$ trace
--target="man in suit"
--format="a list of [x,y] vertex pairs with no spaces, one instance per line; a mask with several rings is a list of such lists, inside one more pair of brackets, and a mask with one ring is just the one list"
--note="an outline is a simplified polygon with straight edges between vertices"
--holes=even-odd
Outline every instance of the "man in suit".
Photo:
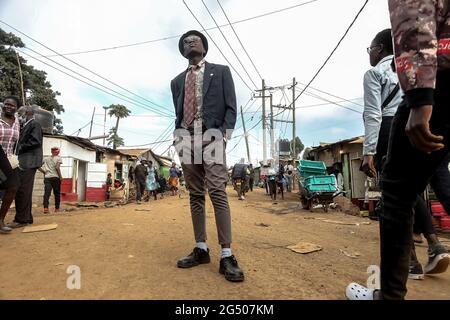
[[17,147],[17,151],[19,162],[19,175],[20,185],[15,197],[16,213],[14,221],[8,227],[16,228],[33,223],[32,208],[32,195],[36,170],[42,166],[43,160],[43,153],[42,146],[43,138],[41,126],[34,118],[34,112],[32,106],[22,106],[18,111],[19,120],[22,126]]
[[[176,116],[176,125],[175,136],[178,140],[188,141],[188,155],[183,152],[187,149],[180,150],[178,142],[176,146],[182,160],[182,167],[190,194],[190,205],[196,245],[193,251],[187,256],[179,260],[177,264],[179,268],[187,268],[210,262],[209,250],[206,244],[205,183],[208,187],[208,192],[214,207],[219,242],[222,248],[219,271],[227,280],[236,282],[244,280],[244,275],[231,251],[231,216],[225,186],[228,179],[225,150],[227,139],[229,139],[236,122],[236,98],[233,80],[229,68],[225,66],[206,62],[204,58],[208,50],[208,43],[206,37],[198,31],[192,30],[184,34],[179,41],[179,51],[189,62],[188,68],[171,81],[171,87]],[[211,151],[216,154],[214,160],[207,159],[206,154]],[[213,135],[214,140],[206,139],[208,135]],[[200,161],[197,154],[201,155]]]

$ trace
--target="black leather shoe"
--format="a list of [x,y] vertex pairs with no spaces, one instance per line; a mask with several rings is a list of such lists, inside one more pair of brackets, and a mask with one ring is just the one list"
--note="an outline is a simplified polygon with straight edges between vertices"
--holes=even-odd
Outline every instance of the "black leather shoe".
[[188,268],[196,266],[200,264],[203,264],[210,263],[210,260],[209,249],[206,251],[202,249],[195,247],[191,253],[189,255],[178,260],[177,265],[180,268]]
[[219,273],[224,274],[226,280],[234,282],[240,282],[244,280],[244,276],[243,272],[239,267],[236,259],[233,254],[232,256],[220,259],[220,264]]

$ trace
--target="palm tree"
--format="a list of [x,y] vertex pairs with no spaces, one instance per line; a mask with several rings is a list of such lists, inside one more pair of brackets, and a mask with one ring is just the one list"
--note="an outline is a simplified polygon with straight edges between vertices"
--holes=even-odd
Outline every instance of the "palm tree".
[[116,125],[113,133],[115,137],[115,139],[113,139],[113,149],[116,149],[117,146],[116,141],[118,141],[119,136],[117,136],[119,121],[121,118],[125,118],[129,116],[132,112],[124,106],[119,104],[113,104],[109,106],[109,113],[110,117],[115,116],[116,118]]
[[118,148],[116,147],[124,146],[124,142],[123,138],[119,137],[116,132],[114,127],[110,129],[109,137],[107,138],[108,146],[113,146],[114,149]]

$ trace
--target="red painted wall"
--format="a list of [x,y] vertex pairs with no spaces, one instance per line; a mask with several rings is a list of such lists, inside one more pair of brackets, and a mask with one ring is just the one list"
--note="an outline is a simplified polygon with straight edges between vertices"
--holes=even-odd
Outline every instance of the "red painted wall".
[[106,184],[105,184],[101,187],[103,188],[97,188],[87,187],[86,190],[86,201],[91,202],[102,202],[106,201]]
[[78,201],[78,195],[76,192],[72,194],[72,183],[73,179],[71,178],[63,178],[61,184],[61,201],[66,202],[74,202]]

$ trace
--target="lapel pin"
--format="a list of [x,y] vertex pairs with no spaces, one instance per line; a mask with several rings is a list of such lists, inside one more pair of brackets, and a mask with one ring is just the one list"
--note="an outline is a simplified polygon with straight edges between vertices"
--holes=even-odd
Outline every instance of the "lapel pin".
[[210,74],[211,78],[214,74],[212,73]]

